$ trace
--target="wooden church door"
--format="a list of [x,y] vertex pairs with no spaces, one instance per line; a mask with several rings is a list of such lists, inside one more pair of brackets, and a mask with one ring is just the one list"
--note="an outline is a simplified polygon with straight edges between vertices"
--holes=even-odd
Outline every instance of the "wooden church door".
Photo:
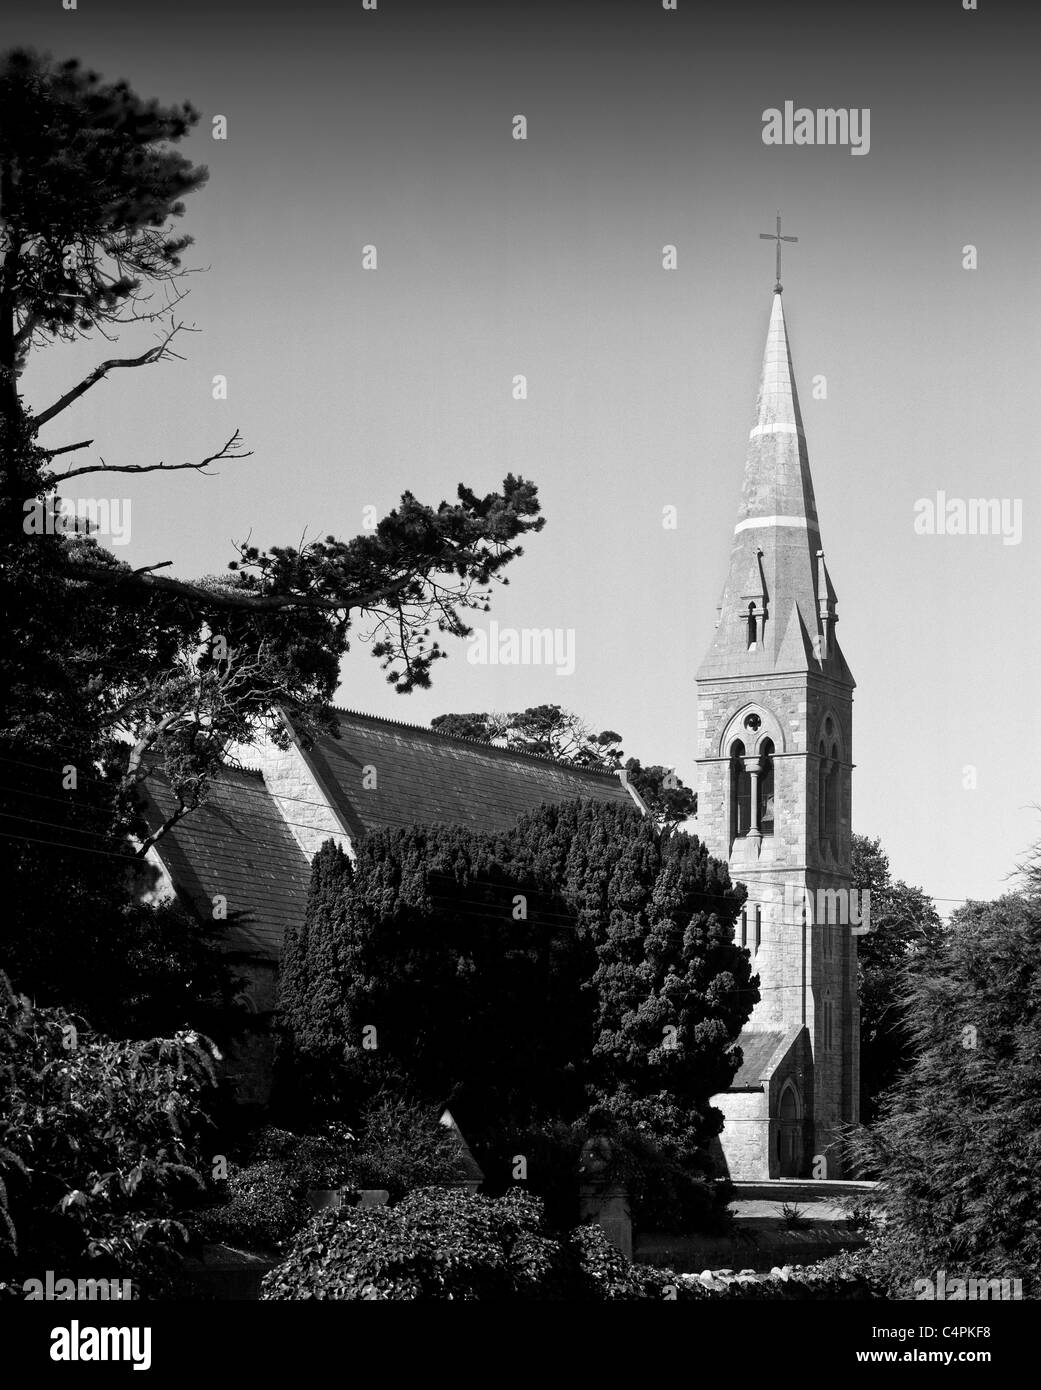
[[802,1175],[802,1123],[798,1098],[794,1088],[788,1084],[783,1090],[780,1103],[778,1140],[780,1177],[797,1177]]

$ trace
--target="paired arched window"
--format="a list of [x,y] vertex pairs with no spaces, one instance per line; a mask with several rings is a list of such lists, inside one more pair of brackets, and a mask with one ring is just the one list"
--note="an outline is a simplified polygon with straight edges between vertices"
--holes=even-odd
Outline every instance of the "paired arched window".
[[774,766],[774,742],[768,737],[762,740],[757,758],[750,757],[742,740],[736,739],[730,747],[730,807],[732,840],[756,831],[764,836],[773,834],[775,821]]

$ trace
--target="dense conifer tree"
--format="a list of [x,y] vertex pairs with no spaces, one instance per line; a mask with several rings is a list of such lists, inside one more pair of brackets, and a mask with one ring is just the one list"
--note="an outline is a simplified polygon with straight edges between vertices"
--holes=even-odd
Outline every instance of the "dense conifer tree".
[[908,1014],[914,1062],[881,1103],[879,1120],[863,1138],[860,1156],[880,1175],[887,1214],[887,1240],[898,1284],[911,1296],[915,1279],[934,1278],[939,1270],[952,1277],[1023,1278],[1025,1297],[1036,1296],[1041,1273],[1041,1221],[1037,1207],[1038,1178],[1041,1171],[1041,869],[1035,862],[1023,891],[989,903],[970,903],[953,914],[949,929],[932,948],[917,953],[910,966],[903,1004]]
[[375,831],[358,846],[355,866],[329,844],[316,858],[306,922],[286,946],[281,1003],[293,1084],[306,1072],[322,1081],[316,1092],[352,1104],[385,1083],[451,1106],[468,1135],[579,1117],[593,1105],[604,1107],[622,1123],[691,1152],[721,1128],[708,1097],[727,1085],[739,1060],[733,1042],[758,996],[747,953],[733,943],[733,924],[745,894],[696,839],[680,834],[664,837],[633,808],[577,802],[542,808],[499,836],[443,827]]

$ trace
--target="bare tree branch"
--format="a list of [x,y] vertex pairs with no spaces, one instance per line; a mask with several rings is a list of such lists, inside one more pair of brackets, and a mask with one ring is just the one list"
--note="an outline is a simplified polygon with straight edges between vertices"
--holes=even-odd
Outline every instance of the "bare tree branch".
[[152,832],[147,835],[135,851],[135,858],[145,858],[150,850],[168,831],[189,813],[197,809],[198,803],[190,804],[181,801],[175,811],[169,816]]
[[171,465],[161,461],[157,464],[141,465],[108,465],[102,458],[98,465],[90,465],[68,470],[59,479],[63,482],[74,477],[100,472],[145,473],[157,471],[171,471],[192,470],[203,473],[211,463],[221,460],[238,460],[252,456],[252,450],[239,450],[242,441],[238,429],[219,450],[198,462],[188,462]]
[[101,363],[75,386],[52,405],[35,417],[32,422],[37,430],[73,403],[94,385],[105,377],[110,370],[151,364],[173,354],[169,352],[169,344],[177,333],[185,329],[185,324],[174,323],[158,344],[135,358],[109,359]]
[[95,442],[91,439],[82,441],[57,448],[44,450],[42,451],[45,457],[49,458],[53,458],[63,454],[89,447]]

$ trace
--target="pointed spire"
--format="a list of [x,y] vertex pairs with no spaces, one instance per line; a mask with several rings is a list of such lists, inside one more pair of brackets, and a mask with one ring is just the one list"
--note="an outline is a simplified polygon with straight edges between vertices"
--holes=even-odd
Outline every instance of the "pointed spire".
[[749,434],[741,499],[734,531],[729,572],[713,643],[701,669],[702,677],[814,669],[852,680],[834,638],[835,594],[820,557],[821,541],[810,466],[781,294],[773,293],[754,421]]
[[736,531],[780,524],[794,526],[817,533],[818,521],[801,414],[794,375],[781,295],[775,292],[763,359],[755,421],[750,433],[741,506]]

